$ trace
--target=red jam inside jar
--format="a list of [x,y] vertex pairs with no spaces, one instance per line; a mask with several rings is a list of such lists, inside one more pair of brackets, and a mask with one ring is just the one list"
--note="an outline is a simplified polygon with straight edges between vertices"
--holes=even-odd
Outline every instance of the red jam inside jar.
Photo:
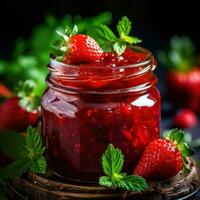
[[68,178],[75,180],[88,181],[97,181],[98,177],[102,175],[101,162],[101,157],[104,152],[110,143],[121,149],[125,157],[125,163],[124,172],[132,173],[145,147],[153,140],[160,137],[160,94],[156,87],[157,80],[153,72],[155,65],[155,61],[153,55],[147,50],[138,46],[134,46],[129,48],[121,59],[114,54],[109,54],[103,61],[93,64],[86,64],[74,66],[58,62],[52,59],[49,66],[50,74],[47,79],[48,87],[42,99],[42,133],[47,149],[47,158],[50,169],[62,176]]

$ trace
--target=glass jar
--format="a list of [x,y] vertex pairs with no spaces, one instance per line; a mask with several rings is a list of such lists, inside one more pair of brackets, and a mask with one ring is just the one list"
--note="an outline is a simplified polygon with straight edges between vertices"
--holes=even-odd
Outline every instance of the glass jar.
[[102,173],[101,164],[101,157],[109,143],[121,149],[125,157],[125,164],[124,171],[132,173],[134,168],[140,157],[145,147],[153,140],[160,137],[160,94],[156,87],[157,80],[153,72],[155,68],[155,61],[153,55],[147,50],[140,47],[134,46],[132,50],[144,53],[145,57],[144,61],[134,64],[121,67],[109,66],[102,67],[98,66],[73,66],[58,62],[52,59],[49,66],[50,74],[47,79],[48,87],[42,98],[42,132],[47,150],[47,158],[49,167],[56,173],[67,178],[84,181],[96,181]]

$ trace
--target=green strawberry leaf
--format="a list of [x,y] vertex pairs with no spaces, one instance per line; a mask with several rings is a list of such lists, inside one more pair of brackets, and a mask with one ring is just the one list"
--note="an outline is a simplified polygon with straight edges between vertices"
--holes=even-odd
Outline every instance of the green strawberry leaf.
[[40,98],[37,94],[36,96],[35,90],[37,89],[37,84],[32,80],[26,80],[25,82],[21,81],[19,82],[17,87],[16,88],[17,95],[20,99],[19,100],[19,105],[27,111],[30,112],[41,109],[40,108]]
[[182,142],[184,139],[184,132],[182,130],[178,129],[173,129],[169,131],[169,135],[168,136],[170,140],[178,144]]
[[187,157],[189,157],[194,155],[194,150],[187,145],[186,141],[185,136],[187,136],[188,133],[185,132],[179,129],[173,129],[171,130],[170,130],[166,132],[165,131],[166,138],[173,142],[181,153],[182,155],[183,160],[184,164],[184,169],[186,173],[191,170],[187,167],[188,163]]
[[189,146],[185,143],[181,143],[183,144],[179,144],[178,147],[181,152],[183,156],[184,157],[193,156],[194,154],[194,153],[193,149],[189,148]]

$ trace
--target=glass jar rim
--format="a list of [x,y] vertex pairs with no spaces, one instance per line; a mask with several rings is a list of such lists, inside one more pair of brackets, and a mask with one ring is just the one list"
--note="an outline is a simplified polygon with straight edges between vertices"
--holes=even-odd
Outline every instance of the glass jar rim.
[[[135,68],[145,66],[152,63],[153,60],[154,62],[154,57],[150,50],[147,49],[143,47],[135,45],[134,45],[129,46],[129,47],[142,53],[147,53],[144,55],[146,55],[144,59],[140,62],[135,63],[126,65],[118,66],[109,66],[108,64],[109,69],[118,69]],[[82,67],[81,65],[77,65],[69,64],[58,61],[51,57],[50,60],[49,68],[52,69],[59,68],[57,67],[63,68],[61,67],[65,68],[70,67],[72,69],[77,69],[77,70],[81,67]],[[102,69],[102,66],[89,65],[87,66],[83,66],[85,67],[89,69],[89,68],[98,69]]]

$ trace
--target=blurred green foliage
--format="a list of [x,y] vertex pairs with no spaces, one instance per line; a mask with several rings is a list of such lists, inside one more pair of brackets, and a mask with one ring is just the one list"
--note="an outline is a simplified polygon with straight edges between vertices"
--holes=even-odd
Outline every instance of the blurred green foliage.
[[52,15],[48,15],[45,19],[44,24],[37,26],[33,31],[29,39],[23,39],[21,38],[16,41],[15,49],[13,50],[11,60],[0,60],[0,80],[12,89],[16,86],[17,82],[26,80],[30,79],[36,81],[37,87],[36,94],[41,96],[46,87],[45,79],[48,72],[47,65],[49,62],[49,54],[52,42],[58,39],[59,36],[56,34],[56,30],[64,31],[66,25],[71,27],[75,24],[77,25],[80,33],[87,33],[92,26],[101,24],[105,24],[110,25],[112,18],[111,13],[105,12],[93,17],[84,19],[80,16],[75,16],[73,17],[69,15],[64,16],[63,18],[58,20]]
[[181,37],[175,36],[171,38],[170,42],[170,46],[168,51],[160,51],[158,54],[158,58],[161,63],[167,67],[167,69],[171,70],[184,71],[191,69],[195,64],[196,62],[195,47],[193,43],[189,37],[185,36]]

